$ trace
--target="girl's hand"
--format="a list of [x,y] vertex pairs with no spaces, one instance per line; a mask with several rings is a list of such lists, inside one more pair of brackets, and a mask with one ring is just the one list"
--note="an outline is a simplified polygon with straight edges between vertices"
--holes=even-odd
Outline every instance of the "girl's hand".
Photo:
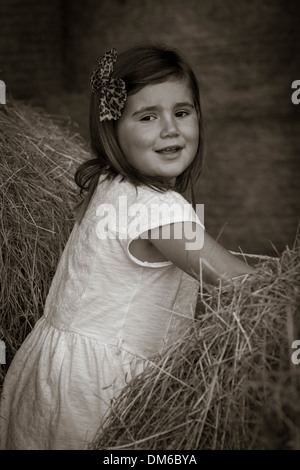
[[[213,284],[218,284],[221,279],[225,281],[231,280],[236,277],[255,272],[256,270],[234,255],[229,252],[219,244],[209,235],[205,231],[201,225],[191,222],[183,222],[169,225],[169,226],[159,227],[148,232],[148,239],[156,248],[161,253],[174,264],[193,277],[200,279],[200,276],[206,282]],[[163,235],[168,234],[168,238]],[[181,233],[181,237],[177,236]]]

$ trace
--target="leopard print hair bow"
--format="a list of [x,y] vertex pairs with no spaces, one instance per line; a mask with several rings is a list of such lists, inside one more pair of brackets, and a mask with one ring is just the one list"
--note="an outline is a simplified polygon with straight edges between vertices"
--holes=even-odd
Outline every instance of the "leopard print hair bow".
[[114,64],[117,59],[117,51],[113,48],[102,56],[99,60],[98,66],[91,76],[91,86],[94,93],[100,90],[99,103],[99,117],[100,121],[111,120],[116,120],[121,116],[121,112],[125,105],[127,97],[125,82],[121,79],[112,77]]

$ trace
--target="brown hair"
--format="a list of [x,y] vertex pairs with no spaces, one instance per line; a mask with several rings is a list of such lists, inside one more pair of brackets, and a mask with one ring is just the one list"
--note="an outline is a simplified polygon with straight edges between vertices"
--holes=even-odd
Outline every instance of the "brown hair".
[[120,174],[136,186],[145,185],[159,191],[165,191],[172,188],[182,194],[189,186],[192,194],[192,201],[194,205],[193,186],[199,178],[202,169],[203,159],[203,141],[202,118],[198,80],[187,62],[176,50],[167,48],[163,46],[148,45],[134,47],[120,54],[116,62],[113,75],[121,79],[125,82],[127,94],[131,95],[136,93],[146,86],[165,82],[169,80],[186,80],[192,94],[199,124],[199,139],[198,148],[194,159],[187,169],[176,178],[175,186],[171,186],[165,178],[154,177],[143,174],[131,165],[126,159],[119,145],[117,135],[117,121],[100,121],[98,108],[99,102],[99,93],[92,93],[90,107],[90,126],[91,148],[95,157],[81,164],[75,174],[75,182],[79,186],[81,195],[86,191],[86,196],[77,207],[79,210],[78,219],[81,220],[97,186],[100,175],[104,174],[108,178],[113,178]]

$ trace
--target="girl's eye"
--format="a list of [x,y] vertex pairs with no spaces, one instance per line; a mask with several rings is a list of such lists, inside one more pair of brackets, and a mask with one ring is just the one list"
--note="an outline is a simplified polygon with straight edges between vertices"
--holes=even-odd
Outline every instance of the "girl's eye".
[[151,115],[146,115],[148,116],[144,116],[139,120],[143,121],[147,121],[145,122],[152,121],[154,118],[155,120],[155,117]]
[[189,113],[186,111],[185,111],[181,110],[183,111],[178,111],[175,113],[176,117],[180,117],[179,118],[187,116]]

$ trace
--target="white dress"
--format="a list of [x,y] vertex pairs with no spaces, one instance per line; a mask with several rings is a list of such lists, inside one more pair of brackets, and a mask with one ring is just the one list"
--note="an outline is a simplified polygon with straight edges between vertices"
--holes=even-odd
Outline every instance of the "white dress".
[[[4,384],[0,410],[0,449],[52,449],[85,449],[94,436],[109,408],[112,398],[116,397],[125,385],[151,363],[151,359],[172,341],[184,325],[193,319],[198,293],[198,282],[168,261],[152,263],[139,261],[129,251],[130,242],[143,232],[156,226],[184,220],[200,222],[196,214],[183,197],[172,190],[163,193],[144,187],[136,188],[128,182],[118,177],[111,181],[100,181],[81,225],[75,224],[60,261],[46,300],[44,315],[40,318],[16,354],[7,373]],[[160,210],[162,203],[172,205],[174,210]]]

